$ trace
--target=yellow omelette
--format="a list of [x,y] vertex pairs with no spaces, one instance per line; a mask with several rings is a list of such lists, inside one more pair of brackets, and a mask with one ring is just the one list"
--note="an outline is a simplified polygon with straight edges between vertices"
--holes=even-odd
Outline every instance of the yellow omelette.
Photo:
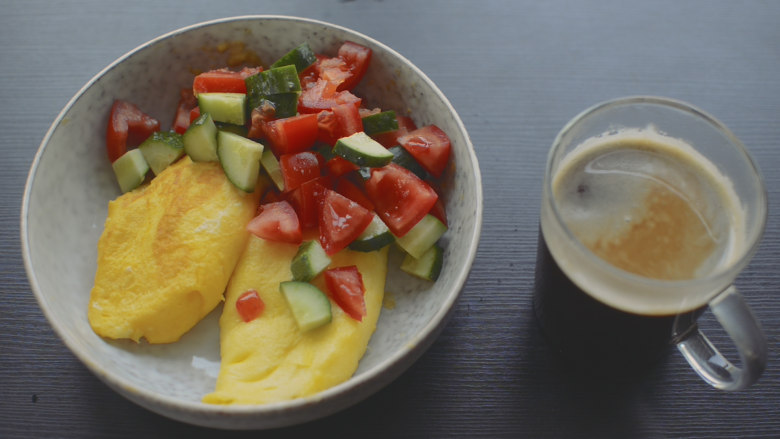
[[98,244],[97,270],[88,309],[89,322],[96,333],[104,337],[116,339],[127,338],[137,341],[144,337],[149,343],[166,343],[176,341],[219,304],[236,263],[245,246],[249,235],[245,227],[256,211],[258,193],[248,194],[238,189],[228,181],[219,163],[193,163],[188,157],[184,157],[154,178],[150,184],[127,193],[110,202],[104,230]]
[[[229,283],[222,315],[220,319],[221,367],[214,392],[203,397],[204,402],[218,404],[261,404],[293,399],[311,395],[347,380],[353,375],[375,329],[381,308],[387,271],[387,248],[375,252],[365,253],[343,250],[332,257],[331,267],[357,265],[364,283],[367,314],[360,323],[344,313],[335,302],[331,301],[332,321],[328,324],[306,332],[300,331],[286,301],[279,290],[279,282],[291,280],[290,263],[297,250],[297,245],[273,242],[250,236],[250,240]],[[259,318],[244,323],[236,310],[236,299],[249,288],[257,291],[266,306]],[[325,292],[325,286],[320,275],[313,283]]]

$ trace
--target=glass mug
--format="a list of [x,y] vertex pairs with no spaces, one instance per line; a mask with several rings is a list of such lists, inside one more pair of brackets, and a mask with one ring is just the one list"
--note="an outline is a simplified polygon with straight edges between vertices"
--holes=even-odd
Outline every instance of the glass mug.
[[[732,283],[756,250],[766,222],[767,198],[760,173],[740,141],[720,122],[688,104],[662,97],[627,97],[599,104],[574,117],[557,136],[549,153],[543,189],[538,254],[534,292],[534,311],[545,336],[576,368],[604,374],[631,375],[648,368],[674,344],[704,381],[721,390],[739,390],[754,383],[764,370],[768,348],[760,325]],[[707,306],[733,341],[742,363],[739,367],[727,360],[697,327],[696,322]]]

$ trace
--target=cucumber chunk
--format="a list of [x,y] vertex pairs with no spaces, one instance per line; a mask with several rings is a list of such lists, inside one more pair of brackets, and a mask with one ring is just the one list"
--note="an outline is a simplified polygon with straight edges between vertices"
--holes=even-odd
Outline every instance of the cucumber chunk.
[[381,167],[390,162],[393,158],[393,154],[365,133],[361,131],[350,136],[339,139],[333,149],[334,154],[338,155],[362,167]]
[[265,95],[258,97],[254,97],[250,96],[248,103],[250,109],[261,108],[264,114],[271,115],[276,119],[290,117],[297,115],[297,107],[299,94],[294,91],[289,93],[282,93],[271,95]]
[[409,254],[406,255],[400,266],[401,270],[407,273],[425,280],[434,281],[438,279],[443,265],[443,249],[435,244],[424,253],[419,258],[415,258]]
[[291,263],[291,271],[293,276],[293,280],[307,282],[311,280],[327,268],[331,261],[330,257],[327,255],[318,240],[310,240],[302,243],[299,248]]
[[315,286],[306,282],[292,281],[280,282],[280,291],[287,302],[300,330],[305,332],[314,329],[331,322],[332,318],[331,306],[330,301],[326,295]]
[[280,165],[270,148],[265,148],[260,159],[262,167],[263,167],[275,186],[280,191],[284,191],[285,185]]
[[428,249],[436,243],[443,234],[447,231],[447,227],[433,215],[427,214],[410,230],[404,236],[396,238],[397,244],[407,253],[416,258],[420,258]]
[[184,155],[184,147],[182,139],[182,135],[174,132],[162,132],[158,131],[149,136],[138,148],[143,154],[144,158],[156,176],[171,164]]
[[407,151],[399,145],[388,148],[388,150],[394,155],[392,162],[407,169],[419,177],[420,179],[427,180],[428,176],[427,172],[417,160]]
[[390,244],[395,241],[395,237],[378,215],[374,214],[372,221],[361,235],[348,245],[350,249],[363,252],[371,252],[382,248]]
[[230,132],[222,131],[218,131],[217,138],[218,145],[217,150],[218,158],[227,177],[236,187],[246,192],[254,192],[259,174],[261,156],[264,149],[263,145],[241,136]]
[[309,43],[304,43],[284,55],[270,66],[271,69],[288,65],[292,65],[295,66],[297,72],[302,72],[317,61],[317,59],[314,52],[308,44]]
[[209,113],[204,113],[194,121],[188,128],[182,137],[185,152],[193,161],[198,162],[218,161],[217,150],[217,127]]
[[209,113],[215,122],[223,122],[238,125],[244,125],[246,121],[246,95],[241,93],[200,93],[198,96],[198,104],[202,113]]
[[256,108],[261,108],[267,114],[272,112],[275,118],[291,117],[297,114],[297,107],[298,97],[301,91],[301,86],[295,65],[286,65],[267,70],[246,78],[248,106],[250,111]]
[[362,118],[362,123],[365,133],[369,135],[381,134],[398,130],[398,124],[395,112],[396,111],[390,110],[367,116]]
[[124,154],[111,164],[123,194],[136,188],[142,184],[150,168],[145,159],[142,152],[138,149],[132,149]]

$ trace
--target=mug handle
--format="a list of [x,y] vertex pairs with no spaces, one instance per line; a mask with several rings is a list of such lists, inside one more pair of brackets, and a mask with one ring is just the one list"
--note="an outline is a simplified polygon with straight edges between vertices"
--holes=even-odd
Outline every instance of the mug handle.
[[700,377],[715,388],[730,391],[743,389],[756,382],[764,370],[767,358],[767,343],[761,327],[747,304],[734,287],[730,286],[711,301],[708,306],[718,321],[734,343],[741,359],[741,369],[728,361],[695,325],[677,342],[677,348]]

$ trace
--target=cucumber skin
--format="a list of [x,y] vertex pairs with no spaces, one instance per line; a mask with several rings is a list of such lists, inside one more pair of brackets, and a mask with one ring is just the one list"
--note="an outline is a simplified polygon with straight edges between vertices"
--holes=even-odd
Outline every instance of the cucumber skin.
[[[378,250],[394,242],[395,238],[388,228],[375,213],[372,222],[363,233],[354,241],[347,246],[352,250],[363,252],[369,252]],[[379,229],[377,234],[375,229]]]
[[[185,153],[194,161],[206,162],[219,160],[217,154],[217,128],[209,113],[204,113],[194,121],[182,136]],[[205,147],[203,145],[204,142],[209,144]]]
[[431,214],[426,214],[416,225],[403,236],[395,238],[397,243],[405,252],[416,258],[419,258],[438,241],[447,230],[447,226]]
[[433,281],[437,280],[441,272],[443,265],[443,249],[437,244],[435,244],[419,258],[415,258],[411,255],[407,254],[400,266],[401,270],[409,274],[424,280]]
[[382,112],[361,118],[362,120],[363,128],[366,134],[371,135],[386,133],[398,130],[398,123],[394,109]]
[[152,171],[156,176],[171,164],[184,155],[184,147],[182,137],[183,136],[175,132],[168,132],[158,131],[153,133],[138,147]]
[[416,159],[407,151],[399,145],[388,148],[388,150],[394,155],[392,162],[409,170],[423,180],[428,180],[428,173]]
[[315,53],[307,43],[303,43],[286,54],[284,55],[270,66],[270,68],[275,68],[290,65],[294,65],[298,73],[302,72],[307,68],[316,62],[317,59]]
[[[355,164],[360,167],[381,167],[391,162],[394,156],[383,146],[363,132],[359,132],[350,136],[339,139],[333,147],[333,153]],[[367,143],[370,148],[375,149],[374,155],[370,155],[360,152],[356,148],[362,149],[362,145],[356,147],[353,143]]]
[[[325,252],[318,240],[311,240],[305,242],[300,245],[298,250],[291,263],[291,271],[294,281],[302,281],[307,282],[311,280],[327,268],[331,261],[329,256]],[[318,261],[322,262],[316,266],[312,265]]]

